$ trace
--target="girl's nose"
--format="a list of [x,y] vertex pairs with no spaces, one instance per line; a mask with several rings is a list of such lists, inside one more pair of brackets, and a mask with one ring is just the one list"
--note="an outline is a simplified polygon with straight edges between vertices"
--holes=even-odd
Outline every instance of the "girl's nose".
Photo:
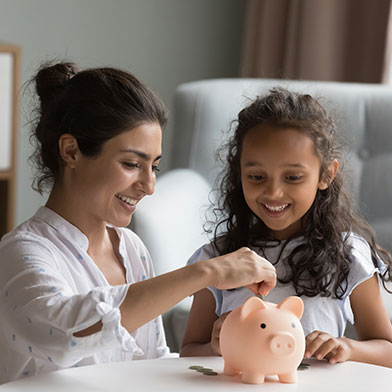
[[272,199],[276,199],[282,196],[283,194],[283,190],[281,185],[279,181],[269,180],[265,183],[264,190],[264,196],[269,198]]

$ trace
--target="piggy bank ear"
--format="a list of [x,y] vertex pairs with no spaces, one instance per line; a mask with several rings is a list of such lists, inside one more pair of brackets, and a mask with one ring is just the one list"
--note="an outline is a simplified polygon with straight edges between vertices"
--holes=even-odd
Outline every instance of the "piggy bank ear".
[[255,310],[260,309],[266,309],[266,306],[263,300],[262,300],[258,297],[251,297],[246,300],[242,306],[240,311],[240,315],[241,319],[243,319],[247,318],[249,314]]
[[291,296],[284,299],[284,300],[279,303],[278,308],[287,310],[295,314],[299,320],[301,318],[304,310],[304,306],[303,302],[301,298],[296,296]]

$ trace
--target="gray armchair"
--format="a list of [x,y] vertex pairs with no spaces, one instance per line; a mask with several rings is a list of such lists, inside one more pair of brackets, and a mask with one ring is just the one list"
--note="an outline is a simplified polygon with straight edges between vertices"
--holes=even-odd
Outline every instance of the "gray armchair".
[[[363,215],[374,227],[378,243],[392,252],[392,89],[384,85],[259,79],[218,79],[187,83],[179,86],[175,94],[174,117],[174,130],[170,171],[159,178],[155,195],[140,204],[134,218],[133,227],[150,249],[156,269],[159,273],[183,266],[197,247],[208,240],[202,233],[203,209],[208,203],[208,194],[219,170],[215,157],[216,150],[222,143],[232,122],[242,107],[246,106],[251,99],[258,95],[267,93],[270,88],[280,86],[293,90],[308,93],[321,98],[325,106],[334,113],[348,143],[345,167],[349,177],[348,186],[354,195]],[[163,316],[169,344],[174,351],[178,350],[183,334],[190,303],[189,298]],[[164,236],[157,235],[153,228],[160,219],[164,220]],[[383,292],[389,314],[392,318],[392,296]],[[152,218],[150,212],[154,205],[161,209],[162,218],[155,214]]]

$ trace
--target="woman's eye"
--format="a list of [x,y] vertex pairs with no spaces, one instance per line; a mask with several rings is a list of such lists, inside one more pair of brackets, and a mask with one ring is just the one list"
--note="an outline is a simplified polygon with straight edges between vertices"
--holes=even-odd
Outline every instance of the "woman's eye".
[[155,172],[159,172],[160,170],[157,165],[153,165],[152,167],[152,171]]
[[138,168],[141,166],[137,163],[123,162],[124,166],[126,166],[128,168]]

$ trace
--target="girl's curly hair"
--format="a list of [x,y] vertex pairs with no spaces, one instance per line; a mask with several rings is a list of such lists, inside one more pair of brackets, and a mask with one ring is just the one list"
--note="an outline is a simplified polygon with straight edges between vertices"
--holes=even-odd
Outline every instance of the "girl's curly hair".
[[274,88],[268,95],[259,97],[239,113],[234,133],[219,151],[221,158],[225,152],[224,168],[219,178],[219,196],[213,207],[214,218],[209,223],[214,225],[213,245],[220,254],[230,252],[244,246],[271,246],[271,241],[277,245],[280,241],[274,237],[271,231],[251,210],[246,203],[242,189],[240,159],[244,137],[251,128],[263,124],[279,129],[286,128],[293,128],[303,133],[312,139],[315,151],[321,162],[320,177],[326,179],[331,184],[324,190],[318,190],[313,204],[302,220],[304,242],[294,248],[285,260],[289,268],[288,276],[278,279],[282,283],[292,282],[298,295],[304,295],[312,297],[316,295],[342,297],[346,291],[350,264],[350,248],[348,241],[350,233],[354,232],[364,237],[369,243],[374,265],[377,266],[377,255],[384,261],[388,268],[382,275],[384,286],[387,281],[392,281],[392,256],[376,244],[373,229],[357,214],[352,198],[343,188],[343,175],[340,169],[333,180],[327,178],[329,164],[335,159],[341,164],[342,147],[338,137],[335,122],[318,101],[310,95],[296,93],[280,88]]

